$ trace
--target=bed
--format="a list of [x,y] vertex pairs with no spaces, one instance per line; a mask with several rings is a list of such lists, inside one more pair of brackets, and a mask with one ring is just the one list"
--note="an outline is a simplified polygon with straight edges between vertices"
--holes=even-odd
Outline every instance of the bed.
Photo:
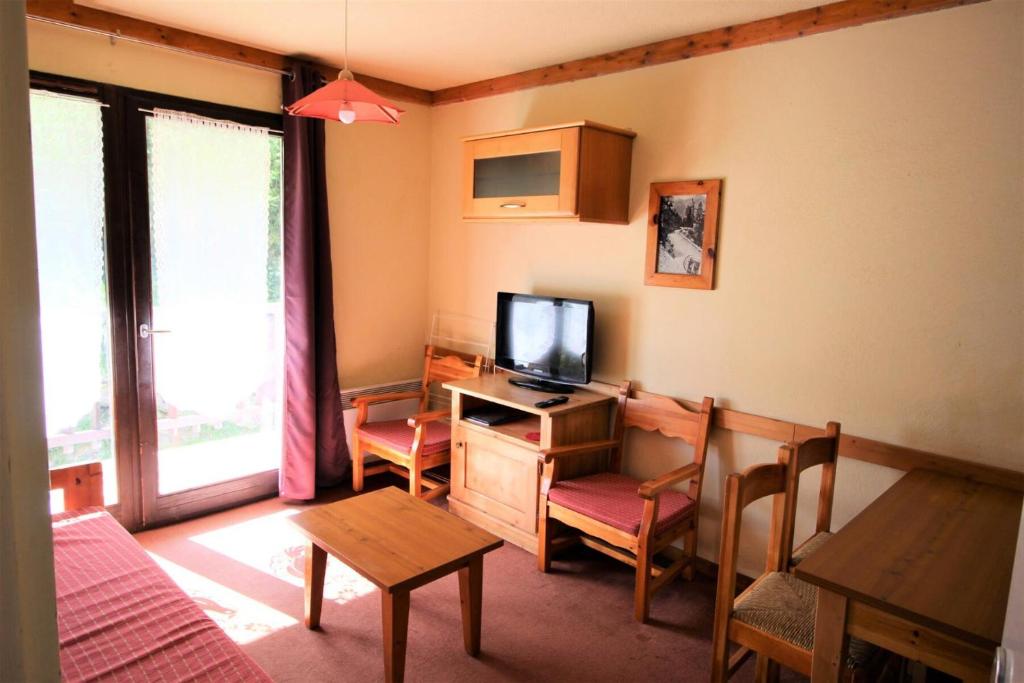
[[[91,507],[55,514],[52,518],[60,659],[63,681],[175,681],[262,682],[272,680],[178,587],[119,523],[101,507]],[[95,481],[92,477],[71,475],[71,482]],[[75,499],[65,493],[65,502]]]

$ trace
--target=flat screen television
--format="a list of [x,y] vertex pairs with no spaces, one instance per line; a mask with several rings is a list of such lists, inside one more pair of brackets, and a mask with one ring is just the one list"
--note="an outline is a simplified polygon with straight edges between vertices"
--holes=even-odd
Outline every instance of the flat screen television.
[[495,363],[498,367],[535,378],[532,382],[513,382],[542,390],[570,390],[572,388],[549,383],[546,388],[544,380],[569,384],[585,384],[591,381],[593,350],[594,306],[592,301],[499,292],[497,299]]

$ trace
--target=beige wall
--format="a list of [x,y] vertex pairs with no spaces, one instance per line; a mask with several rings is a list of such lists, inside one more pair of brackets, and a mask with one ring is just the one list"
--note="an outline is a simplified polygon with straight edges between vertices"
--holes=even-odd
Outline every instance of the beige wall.
[[[1024,470],[1024,367],[1022,157],[1024,3],[994,2],[434,109],[429,311],[440,308],[493,319],[495,291],[504,290],[593,298],[597,307],[596,376],[613,382],[629,376],[648,390],[689,398],[711,395],[723,406],[813,424],[837,418],[849,433]],[[460,221],[460,136],[586,118],[635,130],[630,226],[544,223],[482,224]],[[643,286],[645,227],[649,182],[700,178],[724,178],[716,288],[713,292]],[[773,442],[731,435],[718,437],[702,512],[701,555],[717,555],[720,496],[724,474],[775,457]],[[836,518],[842,524],[893,480],[895,472],[846,460],[840,465]],[[633,471],[646,476],[677,463],[678,457],[646,452]],[[743,566],[752,572],[763,560],[755,541],[744,555]],[[805,529],[812,512],[807,499],[801,522]]]
[[[429,315],[438,309],[493,320],[494,293],[500,289],[590,297],[598,304],[597,378],[613,381],[630,376],[648,389],[684,397],[715,396],[720,405],[817,425],[838,418],[849,433],[1021,469],[1024,366],[1022,155],[1024,4],[998,1],[568,84],[430,110],[412,105],[400,128],[328,125],[328,160],[341,382],[346,387],[416,376]],[[585,118],[636,129],[630,226],[466,223],[459,219],[460,142],[463,135]],[[30,24],[30,64],[37,69],[271,111],[280,106],[276,75],[79,33]],[[648,183],[700,177],[724,178],[717,289],[709,292],[642,286]],[[775,444],[750,437],[719,435],[709,469],[700,554],[716,556],[720,486],[725,473],[774,457]],[[836,519],[843,523],[898,475],[880,468],[845,460],[840,469]],[[634,469],[643,476],[675,464],[679,456],[654,450]],[[760,561],[754,535],[743,563],[751,571]]]
[[[328,199],[332,229],[338,354],[342,388],[414,377],[420,375],[426,306],[429,185],[430,109],[420,105],[401,105],[408,110],[399,128],[371,125],[344,127],[339,123],[327,123]],[[120,40],[113,45],[107,37],[29,21],[29,61],[31,69],[207,101],[273,112],[281,111],[280,75]]]
[[0,408],[0,616],[0,681],[59,681],[52,544],[47,495],[47,468],[44,426],[35,241],[24,19],[24,2],[4,2],[0,4],[0,150],[0,288]]
[[343,389],[421,376],[427,319],[427,256],[429,240],[430,134],[431,109],[422,105],[400,104],[407,110],[399,126],[328,124],[327,146],[328,176],[334,276],[335,315],[338,343],[339,372]]

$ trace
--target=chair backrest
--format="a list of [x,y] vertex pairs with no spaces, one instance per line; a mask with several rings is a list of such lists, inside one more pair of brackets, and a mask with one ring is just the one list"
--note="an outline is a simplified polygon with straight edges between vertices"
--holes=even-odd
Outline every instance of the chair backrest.
[[421,399],[420,409],[421,413],[428,408],[430,384],[434,382],[445,382],[471,378],[479,376],[483,365],[483,356],[478,354],[471,354],[432,345],[425,346],[424,367],[422,385],[423,395]]
[[[710,433],[714,400],[709,397],[704,397],[699,411],[691,410],[670,397],[647,392],[630,390],[629,383],[625,382],[620,387],[620,401],[621,419],[616,422],[622,429],[635,428],[650,432],[657,431],[667,437],[680,439],[694,447],[694,462],[700,466],[700,476],[690,480],[688,496],[699,504],[701,487]],[[621,454],[613,453],[612,469],[617,472],[621,470]],[[622,432],[615,434],[621,444]]]
[[[839,422],[828,422],[823,436],[809,438],[801,442],[792,442],[780,447],[780,463],[784,457],[791,463],[789,470],[785,505],[773,510],[773,529],[778,525],[777,534],[780,545],[778,549],[784,566],[788,565],[793,550],[800,477],[805,470],[819,465],[823,467],[818,499],[815,533],[830,531],[833,507],[836,472],[841,428]],[[773,560],[769,553],[769,564]]]
[[102,473],[102,465],[97,462],[69,466],[50,470],[50,491],[62,490],[63,502],[63,511],[69,511],[89,507],[104,505]]
[[[734,473],[727,476],[722,514],[722,535],[720,553],[715,625],[717,630],[731,614],[735,595],[737,564],[743,509],[755,501],[768,496],[776,496],[776,501],[786,496],[790,470],[787,453],[779,463],[754,465],[740,473]],[[778,571],[780,561],[777,557],[774,565],[770,562],[767,571]],[[778,543],[770,543],[771,546],[778,547]]]

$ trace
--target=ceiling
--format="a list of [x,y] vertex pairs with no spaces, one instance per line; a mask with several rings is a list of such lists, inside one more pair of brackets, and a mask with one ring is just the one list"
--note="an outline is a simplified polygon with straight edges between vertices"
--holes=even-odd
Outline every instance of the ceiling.
[[[830,0],[349,0],[349,63],[353,71],[431,90],[435,90],[710,29],[746,22],[819,5]],[[79,4],[293,56],[304,56],[329,65],[341,66],[344,60],[344,5],[342,0],[145,0],[75,0]]]

